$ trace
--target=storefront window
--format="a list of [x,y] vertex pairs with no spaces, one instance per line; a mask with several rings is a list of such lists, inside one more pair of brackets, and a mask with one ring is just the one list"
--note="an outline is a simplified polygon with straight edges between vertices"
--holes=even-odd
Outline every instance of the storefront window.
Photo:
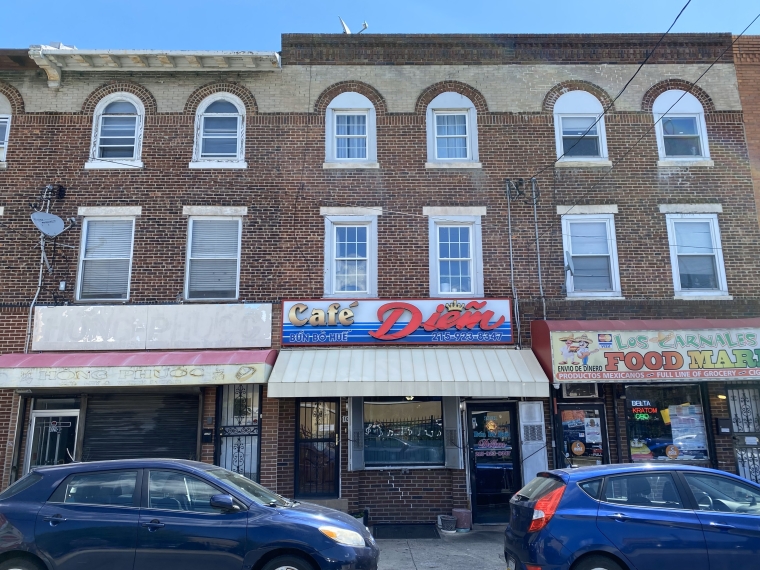
[[604,462],[607,452],[606,435],[604,431],[602,405],[598,404],[582,405],[563,405],[560,411],[562,426],[563,452],[567,464],[577,466],[600,465]]
[[442,407],[442,398],[415,398],[411,399],[403,398],[364,398],[364,458],[366,466],[415,465],[443,465],[445,460],[444,449]]
[[671,386],[626,386],[626,411],[630,457],[633,462],[660,461],[674,460],[683,461],[703,461],[708,459],[707,439],[699,385],[673,385]]

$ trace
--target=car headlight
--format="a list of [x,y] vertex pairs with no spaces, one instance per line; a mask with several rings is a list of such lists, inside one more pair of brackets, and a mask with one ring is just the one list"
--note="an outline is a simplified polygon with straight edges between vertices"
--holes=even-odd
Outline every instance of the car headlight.
[[365,546],[364,538],[357,532],[333,526],[322,526],[318,528],[323,534],[336,542],[344,545],[356,547],[361,547]]

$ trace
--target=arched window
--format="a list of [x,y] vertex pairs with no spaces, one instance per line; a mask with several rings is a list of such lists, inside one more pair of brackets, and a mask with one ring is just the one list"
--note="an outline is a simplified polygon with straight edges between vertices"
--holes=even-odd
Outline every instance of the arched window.
[[554,106],[554,119],[557,157],[560,162],[595,161],[606,161],[608,156],[607,152],[606,137],[602,103],[593,95],[583,90],[574,90],[566,93],[559,97]]
[[5,169],[6,155],[9,136],[12,108],[9,100],[4,95],[0,94],[0,169]]
[[245,106],[240,98],[228,93],[217,93],[205,99],[199,106],[196,114],[195,131],[195,142],[193,158],[189,168],[246,168],[245,155]]
[[346,92],[335,97],[327,107],[325,121],[325,168],[377,168],[376,114],[374,106],[368,98],[358,93],[352,92]]
[[96,107],[94,117],[91,150],[89,160],[84,167],[89,169],[142,168],[141,152],[144,117],[144,107],[139,98],[129,93],[115,93],[103,98]]
[[445,92],[435,97],[428,106],[426,113],[427,137],[427,168],[464,167],[479,167],[478,141],[477,130],[477,113],[474,105],[468,97],[454,92]]
[[653,104],[653,112],[656,128],[659,155],[661,160],[673,160],[678,161],[709,160],[709,151],[703,107],[695,96],[682,90],[670,90],[659,95]]

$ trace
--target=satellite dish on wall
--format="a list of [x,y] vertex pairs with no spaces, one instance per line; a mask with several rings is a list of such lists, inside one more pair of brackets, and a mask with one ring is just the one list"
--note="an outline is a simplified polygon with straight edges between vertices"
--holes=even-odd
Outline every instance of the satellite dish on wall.
[[31,216],[32,221],[37,228],[44,234],[49,237],[55,237],[64,231],[64,221],[59,217],[53,214],[42,212],[34,212]]

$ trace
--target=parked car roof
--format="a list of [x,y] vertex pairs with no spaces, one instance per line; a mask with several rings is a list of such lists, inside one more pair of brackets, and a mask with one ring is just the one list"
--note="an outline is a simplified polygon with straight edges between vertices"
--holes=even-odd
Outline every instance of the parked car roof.
[[588,466],[574,468],[568,467],[549,471],[549,473],[560,476],[564,481],[573,481],[582,480],[590,478],[624,473],[637,472],[666,471],[678,470],[683,471],[708,472],[726,476],[737,477],[733,474],[708,468],[685,464],[676,464],[670,462],[666,463],[634,463]]
[[193,469],[206,471],[212,469],[217,469],[220,467],[196,461],[177,459],[166,459],[158,458],[156,459],[129,459],[71,463],[60,465],[34,467],[32,471],[42,474],[50,474],[83,471],[93,471],[134,468],[132,469],[147,468],[155,468],[159,467],[170,468],[183,467]]

